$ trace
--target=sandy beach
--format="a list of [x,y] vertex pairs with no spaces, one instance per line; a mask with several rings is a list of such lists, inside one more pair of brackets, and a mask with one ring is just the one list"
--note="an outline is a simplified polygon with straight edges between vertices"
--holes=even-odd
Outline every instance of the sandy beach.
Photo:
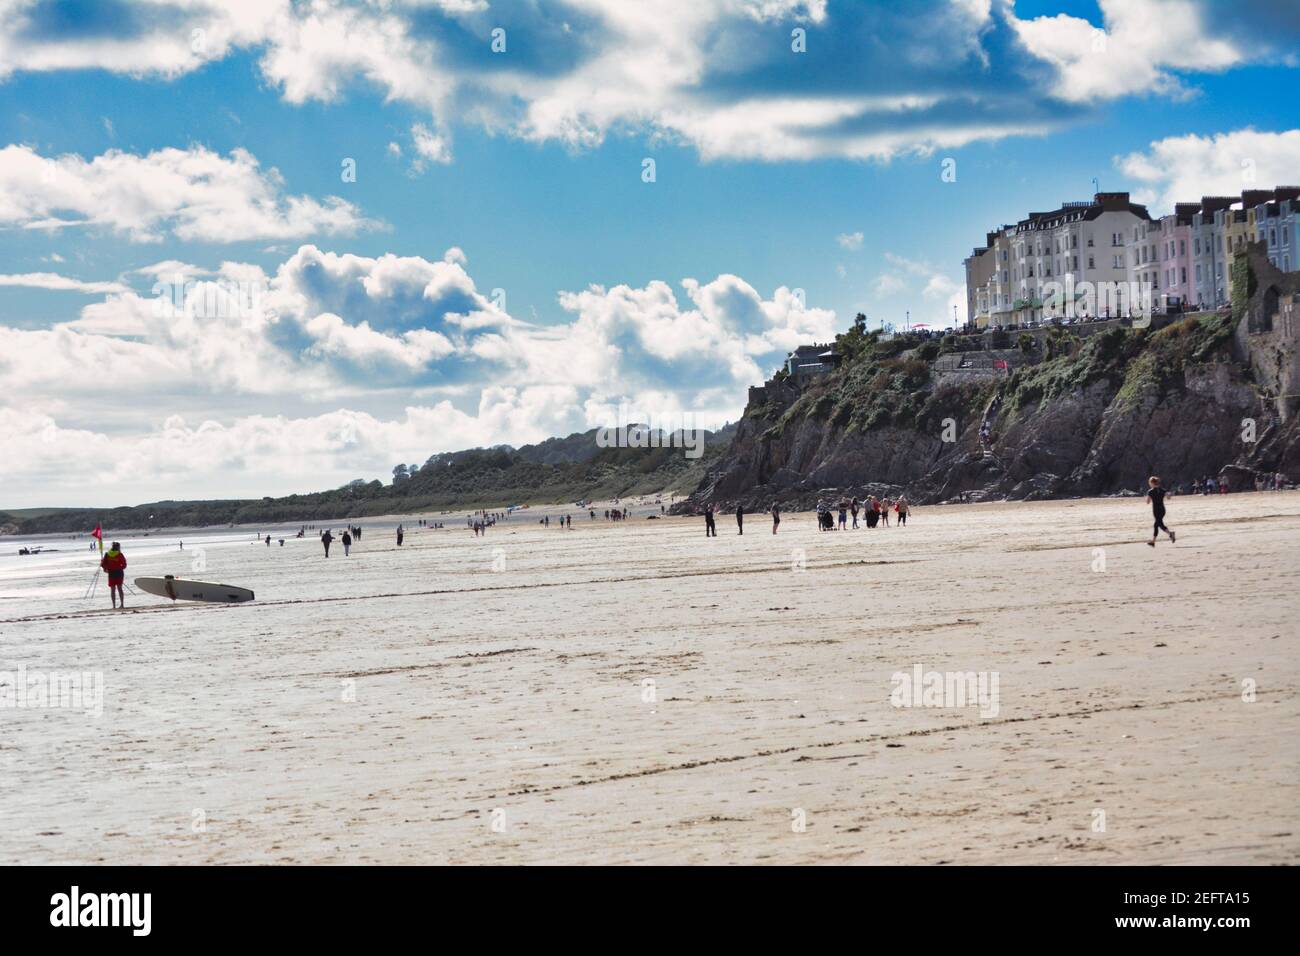
[[[0,672],[103,674],[102,714],[56,706],[0,709],[0,863],[1288,863],[1300,862],[1300,492],[1170,498],[1168,520],[1178,544],[1145,545],[1150,511],[1138,498],[917,508],[908,527],[817,532],[813,515],[786,515],[775,538],[768,519],[720,517],[718,538],[705,539],[702,519],[646,519],[649,508],[618,525],[574,511],[572,531],[538,525],[536,510],[474,537],[454,514],[443,531],[418,528],[413,518],[373,520],[348,559],[336,543],[327,561],[313,532],[282,547],[252,542],[256,529],[187,537],[185,553],[169,539],[125,540],[129,579],[163,573],[253,587],[252,605],[173,604],[134,594],[128,612],[110,612],[104,587],[83,599],[95,556],[73,553],[59,564],[0,565]],[[897,674],[976,673],[997,699],[896,707]],[[401,519],[409,532],[400,550],[389,528]]]

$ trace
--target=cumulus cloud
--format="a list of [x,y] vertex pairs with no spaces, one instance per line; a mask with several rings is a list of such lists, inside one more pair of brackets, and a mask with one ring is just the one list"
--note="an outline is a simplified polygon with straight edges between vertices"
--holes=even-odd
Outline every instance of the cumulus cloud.
[[844,250],[854,251],[861,248],[864,240],[864,235],[860,230],[852,233],[845,233],[841,234],[836,237],[836,241]]
[[0,149],[0,227],[56,229],[71,227],[102,227],[138,242],[160,241],[168,233],[182,240],[217,242],[297,238],[318,234],[349,234],[374,225],[363,217],[355,206],[335,196],[322,201],[303,195],[285,195],[280,174],[273,168],[263,170],[250,152],[235,148],[227,157],[202,147],[164,148],[142,156],[113,149],[89,160],[73,154],[45,158],[28,146],[12,145]]
[[[74,501],[85,492],[77,462],[111,447],[117,463],[100,485],[118,501],[147,498],[144,487],[159,487],[159,494],[197,496],[232,493],[232,480],[252,495],[304,490],[364,474],[386,474],[394,460],[421,461],[433,452],[503,442],[519,444],[606,423],[611,409],[625,403],[655,415],[691,412],[705,428],[737,416],[746,386],[762,379],[798,344],[832,337],[837,319],[831,310],[806,305],[802,291],[782,286],[766,297],[738,276],[723,274],[708,282],[685,278],[678,289],[661,281],[558,293],[566,319],[550,324],[517,320],[478,292],[463,251],[453,246],[438,260],[392,255],[365,257],[302,246],[271,273],[249,263],[223,262],[215,270],[167,260],[139,270],[150,290],[115,291],[82,308],[78,317],[46,329],[0,328],[0,389],[13,398],[11,416],[0,419],[0,441],[22,453],[6,456],[9,494],[29,493],[46,501]],[[368,438],[355,445],[338,437],[345,421]],[[271,401],[280,416],[258,414]],[[177,414],[191,424],[165,423]]]
[[1300,129],[1276,132],[1256,131],[1250,128],[1206,136],[1192,134],[1153,141],[1146,150],[1115,157],[1117,168],[1143,186],[1135,192],[1135,200],[1152,205],[1154,214],[1172,212],[1175,202],[1194,202],[1206,195],[1235,195],[1246,189],[1268,189],[1276,185],[1300,185]]
[[1055,91],[1066,101],[1090,101],[1148,92],[1178,96],[1186,92],[1178,72],[1216,72],[1244,63],[1259,51],[1230,38],[1207,22],[1211,5],[1201,0],[1099,0],[1105,26],[1096,28],[1088,20],[1064,14],[1010,21],[1027,48],[1056,67]]
[[[255,51],[264,78],[288,103],[336,102],[353,86],[365,85],[423,112],[429,121],[412,126],[414,169],[450,160],[449,128],[464,121],[497,133],[582,148],[598,144],[613,131],[631,131],[693,145],[703,157],[779,160],[837,157],[883,159],[1044,130],[1070,121],[1098,101],[1132,94],[1182,95],[1190,74],[1227,69],[1265,57],[1294,58],[1297,15],[1287,5],[1258,0],[1226,5],[1204,0],[1100,0],[1103,27],[1067,14],[1020,19],[1011,0],[918,0],[909,4],[829,3],[824,0],[666,0],[652,4],[612,0],[557,0],[545,8],[529,2],[391,0],[383,3],[181,0],[115,6],[102,16],[111,28],[68,36],[48,0],[0,0],[0,61],[8,71],[96,67],[134,75],[174,77],[239,48]],[[503,55],[491,52],[492,29],[505,28]]]

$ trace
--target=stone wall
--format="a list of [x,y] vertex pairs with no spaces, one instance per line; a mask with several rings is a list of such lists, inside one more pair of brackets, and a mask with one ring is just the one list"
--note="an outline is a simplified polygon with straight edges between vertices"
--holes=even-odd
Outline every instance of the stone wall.
[[1273,402],[1278,415],[1285,421],[1300,412],[1300,272],[1283,273],[1269,262],[1264,243],[1248,243],[1246,249],[1236,252],[1233,264],[1233,312],[1237,323],[1235,335],[1238,354],[1250,364],[1255,380],[1266,397]]

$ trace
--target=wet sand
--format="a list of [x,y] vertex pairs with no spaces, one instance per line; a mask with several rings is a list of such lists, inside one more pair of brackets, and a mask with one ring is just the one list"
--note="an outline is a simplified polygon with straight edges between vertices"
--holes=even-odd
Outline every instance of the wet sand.
[[[574,511],[573,531],[538,526],[535,511],[474,538],[452,515],[441,532],[408,527],[404,548],[376,527],[346,560],[337,542],[328,561],[314,537],[268,548],[248,541],[209,549],[203,575],[170,551],[132,559],[129,577],[169,573],[253,587],[259,600],[244,606],[174,605],[140,594],[125,613],[36,581],[9,581],[0,608],[0,670],[103,672],[103,716],[69,708],[0,709],[0,863],[1123,863],[1300,863],[1300,599],[1300,492],[1170,499],[1168,520],[1180,542],[1148,548],[1149,509],[1135,499],[918,508],[909,526],[823,534],[809,514],[786,515],[775,538],[765,516],[749,516],[743,538],[728,515],[706,540],[701,519],[606,521]],[[997,675],[996,717],[972,705],[894,707],[892,675],[922,670]]]

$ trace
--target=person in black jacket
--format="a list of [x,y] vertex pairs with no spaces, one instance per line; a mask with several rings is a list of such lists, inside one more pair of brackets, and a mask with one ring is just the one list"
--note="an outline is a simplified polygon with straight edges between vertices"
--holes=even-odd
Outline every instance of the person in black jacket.
[[1164,530],[1169,536],[1171,543],[1176,541],[1175,533],[1167,528],[1164,524],[1164,518],[1166,511],[1164,503],[1165,490],[1160,486],[1160,477],[1152,476],[1149,480],[1149,490],[1145,500],[1152,505],[1154,522],[1152,539],[1147,543],[1154,548],[1160,531]]
[[738,534],[743,535],[743,516],[744,512],[742,504],[738,503],[736,507],[735,514],[738,530]]

